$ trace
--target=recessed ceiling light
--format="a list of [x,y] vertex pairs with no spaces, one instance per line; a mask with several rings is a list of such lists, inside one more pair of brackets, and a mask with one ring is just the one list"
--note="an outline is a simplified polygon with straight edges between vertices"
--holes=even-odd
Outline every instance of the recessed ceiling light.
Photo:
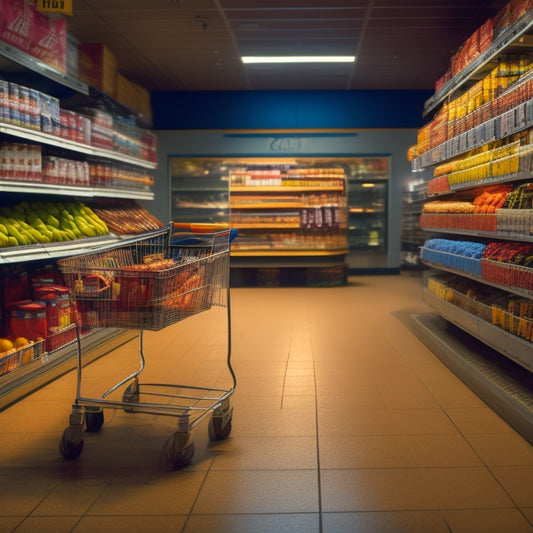
[[246,64],[267,63],[339,63],[337,62],[346,63],[351,63],[355,61],[355,56],[242,56],[242,62]]

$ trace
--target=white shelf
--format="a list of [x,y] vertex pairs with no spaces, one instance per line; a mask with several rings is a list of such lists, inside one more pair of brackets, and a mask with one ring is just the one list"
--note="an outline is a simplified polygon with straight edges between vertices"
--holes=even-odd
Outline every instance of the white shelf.
[[85,95],[89,95],[89,85],[83,81],[58,71],[50,66],[6,43],[0,41],[0,55],[4,56],[5,58],[47,78],[59,84],[74,90]]
[[99,188],[76,186],[48,184],[28,181],[0,181],[0,192],[32,193],[39,194],[56,195],[94,198],[99,197],[121,198],[145,200],[154,200],[154,193],[150,191],[142,191],[114,188]]
[[528,370],[533,372],[533,347],[532,343],[514,335],[467,312],[454,305],[439,298],[425,289],[423,292],[423,300],[447,320],[491,347]]
[[112,233],[104,236],[90,237],[78,239],[70,241],[9,247],[0,249],[0,265],[18,263],[36,260],[52,260],[63,257],[67,257],[79,252],[88,252],[92,250],[96,250],[103,246],[118,243],[121,239]]
[[481,277],[456,268],[446,266],[420,258],[422,263],[434,269],[448,272],[477,281],[483,284],[492,286],[499,289],[527,298],[531,299],[532,295],[531,291],[526,290],[511,286],[498,284],[485,279]]
[[93,147],[89,145],[62,138],[58,136],[35,130],[14,125],[0,123],[0,133],[10,135],[27,141],[28,140],[41,143],[46,145],[87,155],[121,162],[148,169],[157,169],[156,163],[118,153],[110,150]]

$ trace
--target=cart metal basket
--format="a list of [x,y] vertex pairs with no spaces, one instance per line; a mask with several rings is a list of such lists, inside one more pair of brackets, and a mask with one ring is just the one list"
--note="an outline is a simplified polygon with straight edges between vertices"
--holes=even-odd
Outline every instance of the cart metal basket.
[[[83,449],[84,431],[98,432],[104,421],[103,408],[122,409],[128,413],[145,413],[178,417],[178,430],[171,437],[166,446],[167,457],[179,469],[192,462],[194,451],[191,431],[205,416],[212,414],[208,427],[211,440],[227,439],[231,431],[232,407],[229,401],[237,383],[231,364],[231,322],[229,280],[229,249],[233,232],[227,229],[213,233],[172,233],[175,227],[171,224],[165,228],[94,251],[60,260],[58,264],[77,304],[79,316],[77,332],[77,389],[69,424],[61,437],[60,450],[65,459],[78,458]],[[227,365],[233,384],[227,389],[209,388],[179,384],[141,383],[139,377],[145,366],[143,339],[145,330],[158,331],[198,313],[208,310],[213,306],[225,306],[227,310]],[[139,330],[139,351],[140,361],[138,369],[112,386],[99,398],[88,398],[81,395],[82,373],[81,327],[107,327]],[[109,394],[124,386],[121,402],[108,399]]]

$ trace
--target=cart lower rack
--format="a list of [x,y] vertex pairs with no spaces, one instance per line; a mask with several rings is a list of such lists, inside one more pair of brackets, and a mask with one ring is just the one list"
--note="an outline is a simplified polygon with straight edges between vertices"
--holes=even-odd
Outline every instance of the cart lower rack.
[[[60,260],[58,264],[77,304],[79,317],[77,332],[77,390],[68,427],[64,431],[60,443],[61,454],[67,459],[77,459],[83,450],[85,430],[96,433],[104,424],[104,408],[122,409],[127,413],[144,413],[176,417],[178,421],[177,430],[168,441],[165,451],[176,468],[181,468],[191,463],[194,452],[194,444],[191,438],[192,429],[207,415],[211,415],[208,426],[210,440],[223,440],[231,433],[232,409],[230,399],[237,383],[231,364],[231,320],[229,278],[229,249],[233,232],[225,230],[207,234],[173,234],[173,224],[165,228],[103,248],[97,251]],[[143,350],[144,330],[158,331],[194,315],[214,307],[226,307],[227,329],[227,367],[233,384],[228,388],[208,388],[191,385],[141,382],[140,377],[146,362]],[[139,369],[116,382],[99,399],[82,396],[82,356],[80,333],[81,327],[107,327],[139,330]],[[109,399],[110,394],[123,388],[121,401]]]

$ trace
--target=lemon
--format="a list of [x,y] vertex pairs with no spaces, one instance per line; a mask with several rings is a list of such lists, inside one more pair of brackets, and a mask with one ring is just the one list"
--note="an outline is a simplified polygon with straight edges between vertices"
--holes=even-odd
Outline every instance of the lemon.
[[23,347],[29,344],[29,340],[23,337],[17,337],[13,343],[14,348],[18,349]]
[[14,348],[14,346],[12,342],[8,339],[4,338],[0,338],[0,353],[3,352],[5,352]]

